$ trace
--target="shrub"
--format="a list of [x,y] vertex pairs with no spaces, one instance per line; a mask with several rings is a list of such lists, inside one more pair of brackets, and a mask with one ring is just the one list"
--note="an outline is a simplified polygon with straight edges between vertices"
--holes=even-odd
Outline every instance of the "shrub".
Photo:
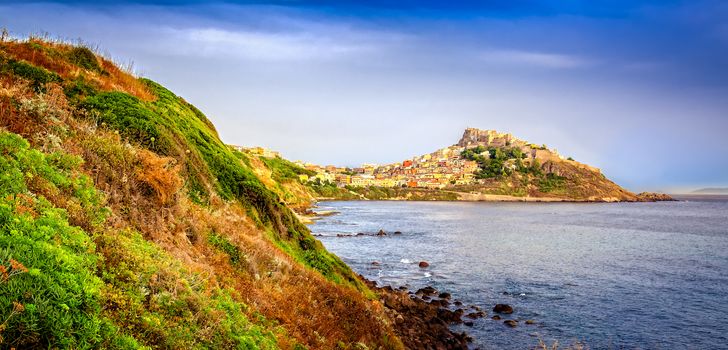
[[73,47],[67,54],[68,60],[73,64],[80,67],[88,70],[101,71],[98,61],[95,54],[87,47],[77,46],[79,47]]
[[30,81],[32,88],[37,91],[43,91],[45,84],[53,82],[61,82],[61,78],[55,73],[49,71],[43,68],[32,65],[25,62],[12,59],[4,59],[0,56],[0,73],[11,74],[24,78]]
[[540,179],[538,185],[540,191],[545,192],[553,192],[564,188],[566,178],[552,173],[548,173]]
[[299,181],[299,175],[304,175],[313,176],[317,174],[315,172],[301,167],[287,160],[278,157],[272,158],[262,157],[260,158],[263,162],[272,172],[272,177],[276,182],[295,181]]
[[213,247],[217,248],[228,255],[230,260],[231,265],[236,266],[240,266],[246,263],[246,258],[245,256],[236,245],[232,244],[228,239],[220,235],[214,233],[210,233],[208,237],[208,241]]
[[[64,166],[73,167],[64,157],[47,157],[42,153],[28,149],[28,143],[17,135],[0,132],[0,171],[3,175],[0,181],[0,251],[4,252],[3,262],[13,259],[23,264],[28,272],[0,282],[0,319],[8,320],[2,335],[7,344],[16,347],[52,346],[63,348],[91,348],[100,341],[101,320],[98,296],[101,283],[93,274],[97,262],[92,241],[84,231],[69,224],[66,211],[54,207],[43,197],[29,192],[29,188],[41,186],[53,186],[75,188],[71,195],[81,204],[98,201],[98,196],[88,182],[75,180]],[[20,313],[17,305],[21,305],[23,309]]]
[[159,129],[159,124],[156,120],[156,116],[136,97],[120,92],[106,92],[85,99],[81,106],[88,111],[89,115],[99,123],[105,124],[119,131],[124,136],[150,149],[162,154],[168,154],[170,147],[169,140],[163,136]]

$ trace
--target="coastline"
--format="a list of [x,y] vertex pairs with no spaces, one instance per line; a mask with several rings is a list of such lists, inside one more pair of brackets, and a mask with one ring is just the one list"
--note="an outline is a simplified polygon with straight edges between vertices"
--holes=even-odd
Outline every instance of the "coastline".
[[447,191],[442,191],[455,194],[459,197],[451,200],[435,199],[413,199],[406,197],[394,197],[377,199],[359,198],[314,197],[314,203],[324,201],[411,201],[452,202],[554,202],[577,203],[603,203],[626,202],[645,202],[676,201],[671,195],[651,193],[641,193],[633,199],[626,199],[614,197],[593,197],[581,199],[575,198],[520,196],[477,193],[471,193]]
[[[390,319],[396,333],[407,349],[440,349],[467,350],[469,344],[474,340],[465,332],[455,332],[449,327],[458,324],[472,325],[474,319],[486,317],[486,313],[474,306],[465,306],[457,300],[452,304],[458,307],[454,310],[449,309],[451,297],[450,293],[438,291],[431,287],[426,287],[414,292],[402,287],[395,289],[390,286],[379,287],[375,282],[358,275],[365,284],[378,295],[387,315]],[[463,321],[462,316],[467,316],[469,320]]]

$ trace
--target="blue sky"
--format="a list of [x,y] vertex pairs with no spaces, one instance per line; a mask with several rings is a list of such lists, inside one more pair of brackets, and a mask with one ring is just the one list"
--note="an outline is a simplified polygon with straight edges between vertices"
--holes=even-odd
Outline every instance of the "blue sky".
[[560,153],[601,168],[608,177],[632,190],[683,190],[728,184],[728,1],[608,1],[602,0],[441,2],[435,1],[260,1],[238,2],[183,1],[75,1],[59,2],[0,1],[0,24],[17,36],[46,32],[55,37],[85,40],[122,64],[132,64],[138,73],[163,84],[202,109],[213,120],[225,142],[243,145],[261,145],[282,151],[285,157],[323,164],[354,165],[364,162],[391,163],[457,142],[465,126],[508,131],[521,138],[557,148]]

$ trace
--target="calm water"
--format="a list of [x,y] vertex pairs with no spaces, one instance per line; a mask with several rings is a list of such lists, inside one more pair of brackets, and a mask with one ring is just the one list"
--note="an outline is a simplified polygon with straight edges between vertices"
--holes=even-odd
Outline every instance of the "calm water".
[[[319,202],[320,210],[339,210],[339,215],[327,217],[310,227],[325,246],[366,277],[388,285],[416,288],[428,285],[451,292],[454,298],[490,310],[495,303],[510,303],[516,310],[512,318],[521,320],[534,319],[537,325],[521,324],[513,330],[489,318],[477,320],[473,327],[460,327],[476,337],[474,346],[486,349],[521,349],[533,347],[540,338],[549,343],[557,340],[564,345],[580,340],[593,349],[728,349],[728,201],[693,201],[677,202],[596,204],[401,202]],[[345,237],[335,237],[341,233],[374,233],[380,229],[390,232],[402,230],[402,235]],[[430,269],[422,270],[415,264],[423,259],[431,263]]]

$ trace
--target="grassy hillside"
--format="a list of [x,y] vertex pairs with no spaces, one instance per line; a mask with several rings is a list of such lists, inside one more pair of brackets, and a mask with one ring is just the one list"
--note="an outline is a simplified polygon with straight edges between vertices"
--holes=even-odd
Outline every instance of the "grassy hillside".
[[343,348],[403,348],[378,300],[344,263],[324,249],[288,208],[285,196],[295,173],[280,161],[263,161],[271,174],[260,174],[260,161],[225,146],[205,114],[157,83],[131,75],[87,48],[37,39],[0,42],[0,236],[0,348]]

